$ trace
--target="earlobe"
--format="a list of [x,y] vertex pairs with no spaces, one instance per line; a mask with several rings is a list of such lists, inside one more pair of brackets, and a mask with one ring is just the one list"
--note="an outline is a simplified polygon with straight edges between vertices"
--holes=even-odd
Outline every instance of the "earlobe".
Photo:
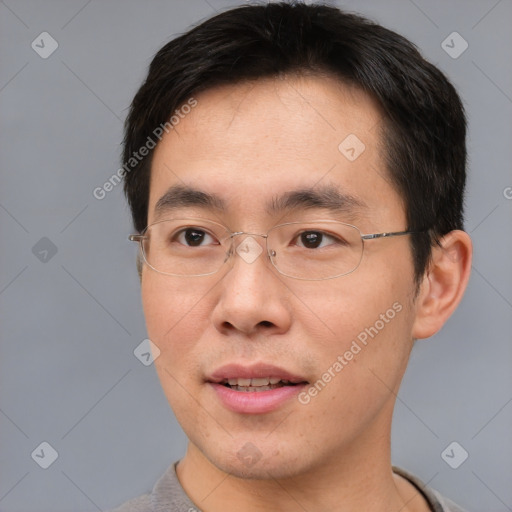
[[440,244],[433,247],[431,261],[421,283],[419,292],[416,301],[416,316],[413,326],[412,335],[414,339],[428,338],[440,330],[459,304],[466,289],[470,274],[472,255],[472,243],[468,234],[460,230],[455,230],[450,232],[441,239]]

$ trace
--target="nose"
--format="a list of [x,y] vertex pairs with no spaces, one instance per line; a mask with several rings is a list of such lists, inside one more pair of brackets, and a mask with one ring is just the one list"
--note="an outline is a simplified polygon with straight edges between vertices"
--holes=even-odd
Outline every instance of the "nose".
[[228,271],[223,277],[218,286],[218,298],[213,312],[212,319],[217,330],[224,334],[237,333],[243,333],[248,336],[258,334],[280,334],[287,331],[291,324],[291,313],[289,309],[290,304],[287,287],[283,284],[281,276],[274,270],[269,260],[265,247],[264,235],[237,233],[233,239],[233,243],[231,256],[234,260]]

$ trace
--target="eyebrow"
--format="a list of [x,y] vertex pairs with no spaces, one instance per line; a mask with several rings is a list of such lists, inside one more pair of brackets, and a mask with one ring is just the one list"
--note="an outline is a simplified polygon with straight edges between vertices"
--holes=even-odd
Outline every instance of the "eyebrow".
[[326,209],[334,213],[354,214],[359,211],[367,208],[367,205],[361,200],[349,194],[341,192],[334,184],[327,184],[323,185],[318,185],[312,188],[305,188],[287,192],[279,196],[275,196],[267,206],[266,211],[270,214],[275,214],[302,209]]
[[155,215],[159,216],[165,213],[182,208],[191,207],[200,207],[204,209],[222,211],[226,208],[226,204],[224,200],[217,195],[208,193],[202,191],[188,186],[180,185],[173,185],[166,192],[157,202],[154,209]]
[[[293,190],[277,196],[272,197],[265,207],[266,214],[273,215],[303,209],[326,209],[334,213],[355,214],[359,211],[367,208],[366,204],[361,200],[349,194],[343,193],[333,184],[327,184]],[[216,194],[208,193],[192,187],[183,185],[173,185],[166,192],[157,202],[154,209],[155,215],[159,217],[164,214],[183,208],[195,207],[207,210],[221,212],[227,209],[227,202]]]

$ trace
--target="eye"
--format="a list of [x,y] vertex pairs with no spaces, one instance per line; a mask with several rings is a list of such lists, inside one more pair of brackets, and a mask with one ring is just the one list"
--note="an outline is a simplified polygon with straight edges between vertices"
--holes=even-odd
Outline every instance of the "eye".
[[[175,239],[183,245],[191,247],[197,247],[203,245],[219,245],[215,238],[204,230],[199,228],[192,227],[188,227],[179,231],[174,235],[173,240]],[[208,242],[208,240],[212,241],[208,244],[203,244],[204,241]]]
[[[315,249],[329,244],[326,243],[331,240],[331,243],[344,245],[346,242],[339,238],[321,231],[304,231],[298,235],[295,239],[299,247],[303,247],[309,249]],[[325,244],[322,243],[326,242]]]

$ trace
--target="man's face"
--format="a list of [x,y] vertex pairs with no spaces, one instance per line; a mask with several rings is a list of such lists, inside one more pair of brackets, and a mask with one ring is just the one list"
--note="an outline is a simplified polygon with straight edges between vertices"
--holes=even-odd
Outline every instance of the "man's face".
[[[190,441],[215,466],[234,475],[262,478],[294,476],[323,466],[354,449],[376,449],[388,437],[394,399],[409,356],[414,313],[413,266],[408,236],[365,241],[363,258],[357,270],[341,277],[319,281],[298,280],[283,276],[272,266],[264,250],[252,263],[235,252],[218,273],[200,277],[165,276],[144,265],[142,277],[142,296],[149,337],[161,351],[155,363],[165,394]],[[403,204],[389,181],[380,144],[381,116],[375,103],[363,93],[328,79],[291,77],[212,89],[196,96],[197,104],[156,147],[152,166],[148,223],[172,217],[198,217],[220,222],[234,231],[265,234],[273,225],[300,220],[332,219],[356,225],[363,234],[407,229]],[[332,209],[304,205],[270,215],[266,206],[276,197],[298,190],[318,191],[327,185],[358,201],[359,207]],[[226,205],[219,211],[197,204],[157,214],[154,207],[172,186],[188,187],[219,197]],[[228,376],[278,377],[289,373],[303,383],[267,391],[236,391],[217,381],[229,373],[225,365],[235,365]],[[247,235],[235,236],[235,248],[246,239]],[[364,144],[364,149],[353,137],[338,147],[352,133]],[[265,249],[264,238],[252,236]]]

